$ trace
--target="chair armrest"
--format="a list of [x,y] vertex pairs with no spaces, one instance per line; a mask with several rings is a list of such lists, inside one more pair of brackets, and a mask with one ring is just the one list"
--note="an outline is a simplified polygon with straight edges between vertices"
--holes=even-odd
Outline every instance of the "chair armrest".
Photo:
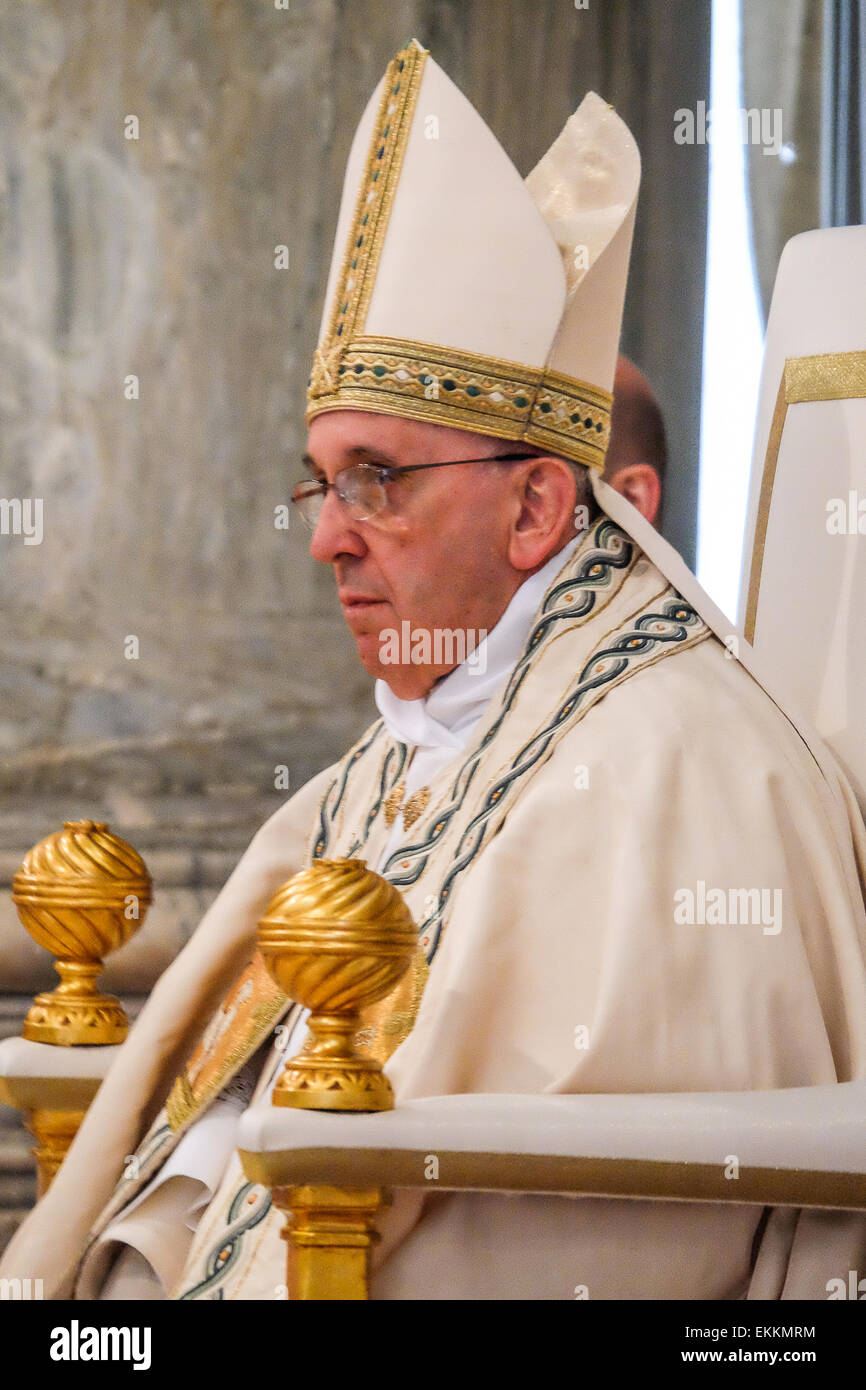
[[86,1109],[96,1094],[112,1062],[120,1050],[120,1046],[77,1046],[67,1047],[35,1042],[19,1037],[11,1037],[0,1042],[0,1102],[20,1110],[40,1109],[71,1110]]
[[408,1100],[391,1111],[374,1114],[340,1114],[277,1108],[265,1102],[249,1108],[241,1118],[238,1145],[246,1177],[271,1188],[311,1184],[547,1193],[866,1209],[866,1081],[769,1091],[636,1095],[461,1095]]

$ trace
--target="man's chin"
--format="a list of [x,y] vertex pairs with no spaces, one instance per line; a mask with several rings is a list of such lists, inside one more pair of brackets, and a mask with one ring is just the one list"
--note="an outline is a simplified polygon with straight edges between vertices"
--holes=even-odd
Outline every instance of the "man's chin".
[[377,622],[374,628],[369,622],[369,612],[362,617],[358,612],[354,620],[346,619],[355,642],[361,664],[370,676],[383,681],[397,698],[408,700],[418,699],[429,693],[436,681],[452,667],[393,661],[394,634],[401,630],[396,622]]
[[387,684],[397,698],[405,700],[419,699],[428,693],[442,672],[429,666],[420,666],[416,664],[401,664],[383,661],[381,657],[382,646],[376,635],[361,635],[354,634],[360,662],[370,676]]
[[382,677],[387,673],[388,667],[382,662],[381,658],[383,639],[379,632],[367,632],[352,630],[350,626],[361,663],[369,674],[377,678]]

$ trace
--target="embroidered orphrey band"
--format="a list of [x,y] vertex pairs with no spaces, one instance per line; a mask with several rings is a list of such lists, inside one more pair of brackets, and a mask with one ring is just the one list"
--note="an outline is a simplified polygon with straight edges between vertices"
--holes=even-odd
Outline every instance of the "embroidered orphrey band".
[[334,390],[312,397],[306,416],[308,422],[327,409],[362,409],[438,423],[498,437],[525,441],[602,471],[610,433],[611,394],[559,373],[541,371],[522,364],[429,344],[370,335],[351,342],[333,366]]
[[378,112],[360,185],[353,220],[335,291],[327,331],[315,354],[308,392],[311,402],[336,390],[338,368],[349,339],[362,333],[376,276],[423,74],[427,51],[414,42],[399,52],[386,69]]

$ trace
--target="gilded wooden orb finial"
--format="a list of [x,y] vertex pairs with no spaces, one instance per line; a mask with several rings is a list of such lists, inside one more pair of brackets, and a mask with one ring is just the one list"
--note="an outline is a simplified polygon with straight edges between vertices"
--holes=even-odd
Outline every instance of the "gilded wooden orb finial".
[[327,1110],[374,1111],[393,1108],[393,1091],[377,1060],[356,1053],[351,1040],[359,1026],[359,1010],[389,994],[408,968],[417,949],[417,930],[400,892],[358,859],[320,860],[288,881],[275,895],[258,927],[258,943],[270,972],[285,993],[311,1010],[309,1025],[311,1037],[299,1055],[288,1062],[273,1092],[273,1104]]
[[64,1045],[121,1043],[128,1033],[128,1021],[117,998],[99,993],[94,983],[103,967],[103,957],[127,942],[141,924],[152,896],[151,878],[140,855],[125,841],[110,831],[106,823],[83,820],[65,822],[62,830],[49,836],[30,849],[13,881],[13,898],[23,925],[36,942],[58,957],[54,964],[62,982],[54,991],[38,994],[26,1018],[22,1036],[34,1041]]

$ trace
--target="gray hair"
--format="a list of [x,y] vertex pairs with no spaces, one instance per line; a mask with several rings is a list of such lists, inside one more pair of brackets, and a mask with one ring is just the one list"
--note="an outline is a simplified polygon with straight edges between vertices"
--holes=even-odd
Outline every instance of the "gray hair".
[[552,457],[557,458],[568,466],[575,480],[576,489],[575,498],[575,509],[580,506],[586,507],[589,519],[593,518],[598,509],[592,489],[590,473],[590,468],[586,465],[557,454],[550,449],[539,446],[521,443],[521,448],[525,448],[527,453],[540,457]]

